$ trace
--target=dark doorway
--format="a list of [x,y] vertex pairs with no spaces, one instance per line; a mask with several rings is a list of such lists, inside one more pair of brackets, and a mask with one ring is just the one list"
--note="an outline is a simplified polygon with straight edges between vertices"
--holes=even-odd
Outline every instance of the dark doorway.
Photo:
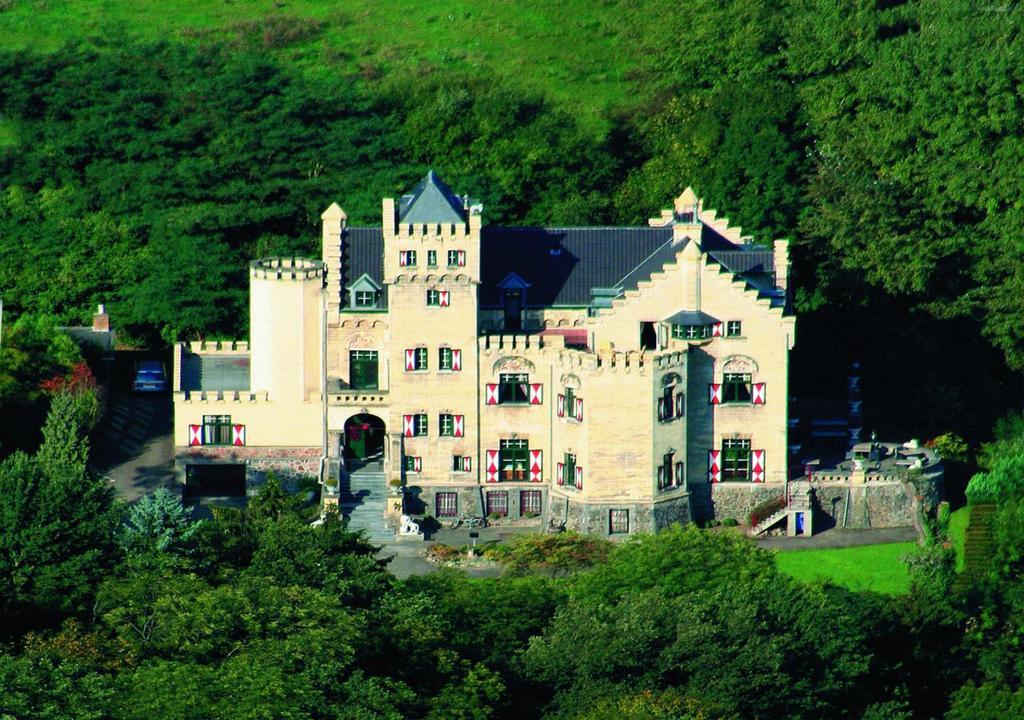
[[506,330],[521,330],[522,295],[521,291],[515,290],[507,290],[504,296],[504,309],[505,313],[504,326]]
[[642,322],[640,330],[640,349],[653,350],[658,350],[658,342],[657,333],[654,322]]
[[345,441],[344,452],[347,459],[363,460],[382,457],[384,448],[385,436],[385,423],[379,417],[368,414],[359,414],[348,419],[345,424]]
[[205,496],[222,497],[244,497],[246,493],[246,466],[242,464],[191,464],[186,466],[185,497],[201,497]]

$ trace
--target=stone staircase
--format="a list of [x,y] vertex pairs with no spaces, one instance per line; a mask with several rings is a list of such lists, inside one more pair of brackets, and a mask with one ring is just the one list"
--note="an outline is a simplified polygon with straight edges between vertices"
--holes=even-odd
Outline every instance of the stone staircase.
[[993,541],[993,527],[997,505],[991,504],[971,505],[969,523],[965,534],[964,557],[964,566],[957,580],[957,586],[961,589],[968,589],[973,583],[977,579],[987,571],[990,565]]
[[395,541],[395,533],[386,526],[384,519],[387,496],[387,479],[379,463],[372,461],[362,465],[353,463],[349,468],[341,473],[339,492],[339,510],[343,518],[348,520],[350,530],[355,531],[363,530],[369,542],[376,544]]
[[763,519],[755,526],[751,528],[751,535],[761,535],[779,522],[787,517],[789,513],[789,508],[784,508]]

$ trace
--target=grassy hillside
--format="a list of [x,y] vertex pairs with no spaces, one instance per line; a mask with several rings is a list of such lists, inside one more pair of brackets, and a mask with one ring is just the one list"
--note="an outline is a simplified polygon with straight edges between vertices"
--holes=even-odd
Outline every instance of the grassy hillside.
[[505,80],[520,83],[579,109],[598,125],[600,111],[626,99],[630,52],[624,47],[622,10],[613,3],[596,3],[585,0],[496,0],[492,2],[397,0],[381,3],[350,0],[170,0],[158,3],[145,0],[78,0],[66,3],[49,0],[0,0],[0,37],[0,47],[54,50],[69,40],[85,38],[116,28],[150,40],[169,35],[181,39],[215,38],[264,46],[308,68],[311,72],[328,71],[359,74],[368,79],[383,78],[395,73],[421,73],[423,66],[482,69]]

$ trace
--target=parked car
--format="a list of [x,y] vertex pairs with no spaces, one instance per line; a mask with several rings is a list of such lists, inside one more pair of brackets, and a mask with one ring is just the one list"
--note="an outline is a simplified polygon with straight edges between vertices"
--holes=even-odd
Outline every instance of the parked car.
[[134,379],[132,385],[133,391],[140,392],[165,392],[168,388],[168,384],[162,363],[158,361],[141,361],[136,364]]

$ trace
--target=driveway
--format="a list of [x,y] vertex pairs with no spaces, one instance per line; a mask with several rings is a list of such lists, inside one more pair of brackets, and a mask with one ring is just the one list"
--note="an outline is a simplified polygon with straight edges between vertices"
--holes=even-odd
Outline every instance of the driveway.
[[131,503],[161,487],[175,490],[173,438],[173,405],[170,393],[133,393],[120,389],[113,389],[108,400],[107,413],[96,433],[92,461],[97,470],[111,478],[117,497]]
[[919,536],[913,527],[899,527],[893,528],[851,529],[834,528],[823,531],[808,538],[800,537],[772,537],[762,538],[755,541],[758,547],[783,551],[809,549],[840,548],[867,545],[909,542],[916,542]]

